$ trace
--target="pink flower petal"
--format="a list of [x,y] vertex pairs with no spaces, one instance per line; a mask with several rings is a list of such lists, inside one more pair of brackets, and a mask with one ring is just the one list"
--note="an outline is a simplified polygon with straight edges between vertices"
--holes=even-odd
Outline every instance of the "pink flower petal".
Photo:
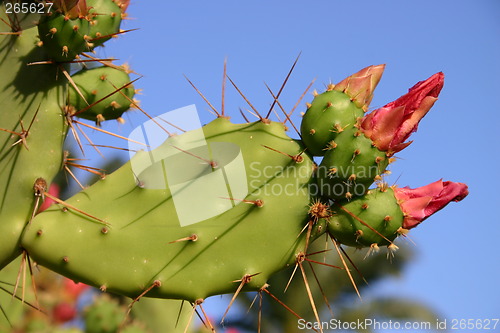
[[395,188],[394,193],[405,216],[403,223],[403,228],[408,229],[414,228],[428,217],[445,207],[450,201],[460,201],[468,195],[468,188],[466,184],[440,180],[433,183],[414,189],[408,187],[402,188]]
[[363,118],[360,123],[360,127],[363,131],[365,135],[371,139],[377,148],[391,155],[407,146],[405,142],[413,132],[417,130],[419,122],[427,113],[436,101],[444,83],[444,74],[440,72],[435,74],[426,80],[418,82],[414,87],[410,88],[408,93],[402,96],[396,100],[374,111]]
[[365,68],[350,76],[335,85],[334,90],[342,91],[349,95],[358,106],[367,109],[373,97],[373,93],[380,80],[385,68],[385,65],[374,65]]

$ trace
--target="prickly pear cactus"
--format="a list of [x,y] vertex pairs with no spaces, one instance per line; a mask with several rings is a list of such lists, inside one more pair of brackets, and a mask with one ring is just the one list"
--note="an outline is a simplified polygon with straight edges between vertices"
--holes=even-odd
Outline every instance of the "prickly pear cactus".
[[40,38],[39,45],[43,47],[48,54],[50,59],[59,62],[72,61],[79,53],[90,50],[89,38],[90,28],[89,18],[83,17],[70,18],[67,14],[57,11],[53,11],[48,15],[43,17],[38,24],[38,34]]
[[365,194],[368,189],[377,179],[381,181],[381,176],[388,166],[389,158],[386,154],[372,145],[372,141],[363,135],[356,127],[351,127],[344,130],[340,133],[328,144],[327,151],[318,169],[318,186],[323,190],[323,194],[332,199],[350,199],[354,196],[359,196]]
[[326,91],[320,94],[315,93],[315,99],[309,104],[301,124],[301,129],[302,139],[308,148],[308,152],[314,156],[323,156],[327,151],[331,149],[332,141],[340,133],[346,128],[350,128],[356,125],[358,118],[362,117],[367,110],[370,103],[373,97],[373,92],[381,78],[385,65],[380,65],[376,66],[370,66],[347,78],[335,85],[331,84],[327,87]]
[[375,189],[370,191],[366,195],[359,197],[347,202],[343,202],[333,207],[335,215],[328,224],[328,231],[340,242],[347,245],[357,247],[376,247],[384,245],[391,245],[394,240],[399,234],[402,227],[404,215],[398,204],[391,188],[386,189]]
[[[301,141],[288,136],[283,123],[261,117],[258,122],[235,124],[223,113],[201,128],[170,137],[152,151],[140,151],[118,170],[65,201],[49,193],[49,184],[60,169],[67,169],[69,159],[62,151],[68,127],[76,134],[75,124],[101,129],[81,122],[77,118],[94,121],[98,125],[107,120],[118,120],[131,107],[140,108],[133,99],[135,91],[129,74],[124,68],[86,54],[120,32],[120,25],[129,1],[94,0],[80,1],[57,1],[51,11],[41,17],[36,25],[21,32],[16,22],[11,22],[11,31],[0,36],[0,143],[0,270],[23,252],[22,262],[28,262],[27,257],[71,279],[108,291],[138,299],[143,296],[187,300],[196,306],[212,295],[245,291],[267,292],[269,276],[289,266],[300,267],[307,289],[308,285],[302,265],[314,240],[324,234],[331,238],[340,255],[339,244],[373,250],[385,245],[392,254],[397,248],[393,241],[451,202],[462,200],[468,193],[466,184],[440,181],[415,189],[387,186],[382,177],[395,154],[410,144],[407,140],[436,100],[443,85],[444,74],[438,73],[412,87],[408,93],[381,108],[366,113],[385,66],[370,66],[336,84],[331,84],[308,105],[301,126]],[[47,198],[56,202],[42,213],[38,208]],[[89,318],[98,318],[102,311],[88,311]],[[67,62],[81,63],[77,73]],[[88,59],[99,62],[99,67],[87,64]],[[157,128],[165,129],[149,115]],[[313,156],[323,157],[317,165]],[[112,314],[112,327],[118,321]],[[1,22],[10,22],[4,15]]]
[[[1,70],[0,91],[1,96],[0,101],[0,171],[0,233],[2,237],[0,244],[0,269],[21,253],[19,239],[24,227],[34,213],[37,203],[41,203],[41,192],[34,189],[36,179],[41,177],[50,182],[61,168],[63,144],[66,133],[66,126],[62,108],[65,102],[66,80],[57,75],[58,67],[54,65],[38,66],[28,66],[28,64],[47,58],[44,50],[36,46],[37,36],[36,28],[24,30],[21,35],[8,35],[0,36],[0,66]],[[2,19],[8,20],[5,14]]]
[[99,124],[105,120],[120,119],[121,115],[131,107],[135,93],[130,77],[126,72],[126,68],[116,68],[103,66],[90,69],[84,69],[80,71],[72,76],[75,86],[70,88],[68,106],[69,104],[69,113],[80,118],[92,120]]
[[[249,124],[237,125],[224,118],[219,118],[202,128],[208,147],[205,157],[200,149],[180,150],[170,158],[161,159],[162,154],[177,147],[196,146],[197,136],[193,135],[193,142],[183,138],[191,133],[168,139],[164,144],[152,153],[159,160],[145,171],[144,178],[135,175],[131,166],[150,161],[150,153],[140,153],[119,170],[67,202],[100,219],[94,219],[61,206],[56,206],[36,217],[25,234],[23,245],[37,262],[74,279],[108,290],[136,297],[153,284],[158,284],[148,295],[167,298],[180,298],[194,301],[212,295],[234,291],[238,285],[231,281],[241,280],[245,275],[254,275],[246,286],[246,290],[258,290],[263,287],[271,274],[294,262],[296,254],[304,248],[305,235],[300,232],[308,220],[308,206],[311,200],[308,188],[313,172],[313,162],[309,156],[301,153],[305,147],[286,135],[282,124],[257,122]],[[228,177],[227,187],[236,182],[245,182],[232,187],[233,197],[221,198],[218,190],[205,186],[200,189],[206,197],[186,199],[185,206],[199,206],[198,200],[211,201],[215,207],[204,205],[205,209],[213,209],[213,216],[198,223],[183,226],[179,206],[174,203],[176,191],[188,191],[199,183],[183,181],[183,188],[168,179],[165,188],[151,189],[149,183],[158,170],[168,172],[162,164],[172,163],[173,170],[187,170],[200,165],[198,172],[208,182],[210,177]],[[240,185],[247,189],[246,195],[237,197]],[[194,177],[188,174],[180,174],[178,179]],[[218,207],[230,207],[225,212]],[[286,188],[287,193],[276,193]],[[85,269],[92,264],[93,270]]]
[[119,4],[113,1],[107,0],[87,0],[87,5],[89,6],[90,28],[89,34],[92,48],[99,46],[120,32],[120,24],[122,19],[125,15],[125,13],[121,11]]

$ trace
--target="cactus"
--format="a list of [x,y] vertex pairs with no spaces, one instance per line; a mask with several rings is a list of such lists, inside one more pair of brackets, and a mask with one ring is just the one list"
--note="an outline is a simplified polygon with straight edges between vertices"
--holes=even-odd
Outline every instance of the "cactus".
[[90,50],[89,38],[90,28],[89,18],[83,17],[70,18],[66,13],[56,12],[52,12],[38,22],[38,34],[40,38],[40,46],[43,46],[50,59],[58,62],[71,61],[81,52]]
[[[211,200],[211,205],[235,207],[197,224],[182,226],[172,197],[176,194],[168,188],[151,190],[147,173],[142,177],[133,173],[132,166],[150,160],[150,154],[139,154],[123,167],[67,202],[98,218],[102,221],[56,206],[37,216],[24,236],[23,245],[37,262],[74,279],[103,289],[135,297],[154,282],[158,285],[148,294],[160,297],[188,299],[193,302],[215,294],[232,292],[235,288],[233,281],[256,274],[246,285],[246,290],[260,290],[272,273],[293,262],[296,254],[304,246],[305,236],[298,237],[308,219],[307,208],[311,199],[307,187],[312,178],[313,164],[308,155],[300,154],[304,149],[302,145],[286,136],[282,124],[257,122],[249,124],[237,125],[224,118],[219,118],[202,128],[213,157],[208,156],[200,172],[208,175],[227,170],[229,178],[231,168],[242,167],[247,170],[248,196],[233,198],[219,198],[220,194],[214,190],[215,197],[207,196],[198,200]],[[172,137],[151,154],[160,162],[150,166],[150,174],[155,175],[163,160],[161,156],[170,150],[188,145],[184,138],[189,132],[177,137]],[[200,160],[187,153],[202,155],[194,149],[188,152],[179,151],[164,163],[175,163],[174,168],[188,169],[193,165],[200,165]],[[237,156],[240,149],[244,165],[230,164]],[[276,189],[287,189],[287,196],[275,195]],[[82,252],[77,244],[96,250]],[[268,148],[285,152],[288,156]],[[85,269],[89,265],[94,266],[92,270]],[[205,187],[201,191],[211,191]]]
[[[35,47],[37,31],[35,27],[23,31],[22,35],[11,35],[1,36],[0,47],[2,75],[0,86],[2,96],[0,103],[0,141],[3,145],[0,149],[0,182],[2,190],[0,194],[0,233],[2,237],[0,244],[0,269],[21,253],[19,239],[24,227],[36,210],[35,206],[41,202],[41,193],[34,190],[35,180],[40,177],[49,181],[59,172],[62,161],[63,144],[66,133],[66,125],[60,108],[64,103],[66,80],[57,75],[58,67],[53,65],[41,66],[26,66],[30,63],[48,58],[43,49]],[[50,135],[46,132],[50,128]]]
[[342,131],[329,143],[328,150],[318,168],[317,176],[318,186],[322,194],[332,199],[349,199],[353,197],[364,195],[373,182],[381,179],[381,176],[386,169],[389,163],[389,157],[383,152],[372,145],[372,141],[366,137],[355,126]]
[[86,332],[91,333],[111,333],[117,331],[123,319],[123,312],[117,301],[112,299],[109,297],[103,297],[87,308],[85,309],[84,318],[87,324],[86,327]]
[[311,104],[308,104],[308,108],[303,118],[301,125],[301,135],[304,142],[308,148],[308,152],[314,156],[323,156],[331,148],[330,143],[340,133],[346,128],[356,125],[358,118],[362,117],[367,110],[373,96],[373,92],[381,78],[386,65],[379,65],[375,66],[370,66],[352,75],[335,85],[331,83],[323,94],[317,94]]
[[[404,142],[417,128],[419,122],[431,108],[443,86],[445,76],[441,73],[437,73],[428,79],[420,82],[410,89],[408,93],[395,101],[362,117],[357,117],[358,113],[351,114],[351,124],[330,119],[328,123],[330,131],[327,144],[322,143],[323,149],[326,153],[319,167],[317,174],[319,188],[322,194],[332,199],[347,199],[365,194],[369,187],[374,181],[382,179],[382,175],[386,169],[394,154],[408,146],[412,142]],[[365,94],[360,97],[360,90],[350,88],[349,84],[340,83],[331,89],[344,89],[343,93],[355,101],[361,98],[366,110],[375,85],[372,76],[362,75],[376,68],[377,78],[381,75],[383,70],[382,66],[370,66],[350,77],[357,77],[357,83]],[[310,113],[314,115],[317,111],[311,105],[304,117]],[[337,112],[328,109],[324,113],[330,117]],[[307,146],[313,150],[317,147],[316,142],[312,145],[305,140]],[[335,100],[332,95],[330,105],[336,105]],[[340,114],[344,114],[346,110],[342,109]],[[345,96],[341,96],[341,100],[345,100]]]
[[38,24],[38,32],[40,39],[39,45],[43,47],[48,54],[50,59],[57,62],[63,62],[72,61],[80,53],[86,51],[90,51],[99,46],[114,36],[119,33],[119,29],[123,14],[119,4],[111,0],[90,0],[88,1],[77,1],[76,5],[70,1],[63,1],[55,2],[54,10],[43,17]]
[[[120,119],[121,115],[130,108],[135,93],[133,87],[130,83],[131,79],[124,69],[103,66],[90,69],[83,69],[72,76],[75,86],[70,89],[68,102],[69,108],[68,112],[74,116],[81,118],[95,121],[99,124],[105,120]],[[118,88],[120,93],[116,93]]]
[[[379,109],[366,113],[385,66],[370,66],[317,94],[305,113],[301,126],[301,141],[288,136],[283,123],[260,117],[259,122],[233,124],[224,113],[201,128],[170,137],[152,152],[141,151],[118,170],[65,201],[51,194],[48,188],[57,172],[69,164],[62,147],[69,127],[74,133],[78,117],[100,123],[120,118],[130,107],[139,107],[133,98],[135,92],[127,70],[100,59],[101,67],[86,67],[73,74],[68,62],[93,57],[82,52],[91,50],[117,34],[128,3],[108,0],[80,1],[60,0],[52,12],[41,18],[37,26],[20,31],[13,24],[11,34],[0,36],[0,69],[2,73],[0,108],[0,139],[2,143],[0,167],[0,270],[22,253],[24,263],[27,253],[34,261],[71,279],[137,300],[142,296],[187,300],[196,308],[210,295],[251,291],[267,292],[269,278],[276,272],[290,266],[300,267],[308,287],[302,263],[307,255],[309,244],[326,232],[336,244],[375,249],[386,245],[391,252],[397,249],[394,240],[452,201],[459,201],[468,194],[465,184],[440,181],[418,189],[387,187],[381,177],[395,154],[410,143],[405,142],[435,101],[443,84],[443,74],[439,73],[413,87],[407,94]],[[40,213],[39,208],[47,197],[57,203]],[[99,318],[105,311],[90,309],[86,318]],[[325,156],[318,166],[313,156]],[[112,327],[118,320],[110,315]],[[378,187],[369,188],[376,180]]]
[[380,245],[386,245],[393,249],[398,249],[392,242],[399,235],[404,235],[432,214],[441,209],[449,202],[462,200],[468,193],[467,186],[461,183],[445,182],[440,180],[428,185],[415,189],[382,186],[348,202],[340,202],[335,205],[335,213],[328,224],[328,231],[339,241],[344,244],[357,247],[370,247],[377,250]]
[[126,15],[121,10],[119,5],[113,1],[105,0],[87,0],[87,5],[91,8],[89,9],[90,23],[90,29],[89,34],[91,43],[93,48],[101,45],[119,32],[120,25],[122,18]]
[[334,208],[335,214],[328,225],[328,231],[340,242],[347,245],[357,247],[369,247],[376,248],[383,245],[391,245],[402,227],[404,217],[391,188],[382,190],[376,189],[371,191],[365,195],[352,200]]

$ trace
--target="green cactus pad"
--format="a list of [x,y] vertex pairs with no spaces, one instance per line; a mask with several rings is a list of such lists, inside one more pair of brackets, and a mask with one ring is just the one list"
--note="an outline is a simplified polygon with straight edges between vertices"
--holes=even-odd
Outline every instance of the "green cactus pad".
[[[99,122],[107,120],[120,118],[122,114],[130,108],[131,100],[134,96],[135,92],[134,88],[132,84],[128,85],[131,81],[129,75],[122,70],[104,66],[91,69],[85,69],[73,75],[72,78],[79,90],[85,98],[85,101],[72,86],[70,89],[69,96],[69,104],[78,117]],[[78,112],[109,95],[111,95],[83,112]],[[124,86],[126,87],[118,91],[116,91]]]
[[303,117],[301,125],[301,137],[308,149],[308,152],[314,156],[323,156],[326,152],[328,143],[336,138],[337,134],[346,128],[352,127],[356,124],[358,117],[364,116],[364,111],[354,103],[348,95],[343,92],[332,90],[327,91],[316,96]]
[[90,40],[94,47],[101,45],[112,37],[112,35],[118,33],[120,29],[121,17],[122,13],[119,6],[113,0],[87,0],[87,6],[92,7],[89,11],[89,16],[91,17],[90,26]]
[[[66,79],[61,75],[57,75],[58,69],[56,65],[27,66],[28,63],[46,59],[46,55],[42,49],[35,46],[37,29],[33,27],[24,31],[19,35],[0,35],[0,129],[0,201],[0,269],[7,264],[20,253],[20,234],[32,215],[37,198],[33,188],[37,178],[42,177],[50,184],[53,177],[60,171],[63,155],[63,142],[66,132],[66,126],[61,112],[65,95]],[[2,3],[0,14],[0,19],[7,20]],[[18,134],[23,134],[24,139]]]
[[145,326],[140,323],[133,323],[129,325],[128,325],[120,331],[123,333],[149,333],[151,332],[146,329],[143,327]]
[[71,19],[63,14],[56,12],[52,12],[42,17],[38,25],[38,34],[44,48],[48,54],[50,59],[59,62],[63,62],[72,61],[79,53],[90,50],[88,43],[89,38],[90,24],[87,18],[81,18]]
[[[301,144],[287,136],[281,123],[231,124],[228,119],[218,118],[201,129],[209,149],[206,158],[196,158],[191,154],[204,154],[197,148],[179,152],[171,158],[157,160],[167,149],[171,150],[187,137],[190,144],[197,141],[189,138],[195,131],[172,137],[152,152],[140,152],[119,170],[68,200],[69,204],[110,224],[106,226],[73,210],[57,205],[38,215],[25,235],[23,245],[37,262],[76,280],[132,297],[137,296],[157,281],[160,285],[151,289],[146,295],[151,297],[184,299],[192,301],[212,295],[234,292],[245,275],[254,275],[243,290],[257,290],[263,286],[271,274],[294,262],[296,255],[305,247],[305,233],[301,232],[308,221],[308,211],[311,200],[308,188],[311,182],[314,163],[305,153],[295,160],[286,155],[297,156],[305,149]],[[182,216],[212,211],[213,215],[197,223],[182,225]],[[187,180],[194,174],[195,183],[204,176],[202,182],[211,177],[222,177],[222,182],[199,189]],[[137,167],[153,160],[157,161],[146,169],[152,175],[141,173]],[[168,166],[181,173],[175,181],[168,177]],[[248,186],[247,195],[241,194],[240,185]],[[186,197],[179,204],[175,196]],[[228,193],[224,198],[218,185]],[[166,175],[166,180],[151,176]],[[240,173],[246,169],[246,176]]]
[[337,135],[335,139],[330,142],[328,149],[317,171],[317,179],[321,194],[332,199],[349,199],[353,197],[364,195],[370,186],[385,170],[389,163],[389,159],[386,154],[372,145],[372,141],[366,137],[356,128],[352,127],[343,131]]
[[402,226],[404,216],[394,195],[392,188],[388,188],[383,190],[379,189],[370,190],[367,194],[350,201],[343,201],[339,202],[332,207],[334,214],[328,224],[328,232],[343,244],[356,247],[369,247],[373,244],[382,245],[390,245],[393,240],[398,236],[398,231]]

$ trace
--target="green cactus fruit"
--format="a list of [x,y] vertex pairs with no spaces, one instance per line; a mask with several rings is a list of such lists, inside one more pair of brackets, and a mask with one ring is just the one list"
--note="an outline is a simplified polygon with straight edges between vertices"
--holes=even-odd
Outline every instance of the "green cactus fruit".
[[89,8],[89,16],[91,17],[90,24],[90,40],[94,47],[102,45],[106,41],[110,39],[113,35],[119,32],[122,15],[120,8],[113,0],[87,0],[87,5]]
[[358,118],[364,116],[364,111],[354,103],[348,95],[343,92],[335,90],[330,86],[327,91],[316,96],[308,108],[302,120],[301,127],[301,137],[308,149],[308,152],[314,156],[324,156],[327,150],[328,143],[335,139],[338,133],[345,129],[355,125]]
[[58,62],[63,62],[72,61],[76,56],[82,52],[90,50],[89,39],[90,24],[87,17],[78,17],[73,19],[64,14],[56,12],[51,12],[41,18],[38,27],[38,34],[43,46],[51,60]]
[[381,175],[385,170],[389,163],[389,159],[386,154],[372,145],[372,141],[356,128],[352,127],[338,133],[335,139],[329,142],[327,152],[318,168],[316,173],[319,189],[322,195],[326,196],[332,199],[350,199],[353,197],[364,195],[372,183],[377,179],[381,179]]
[[112,333],[117,332],[120,325],[124,318],[124,309],[119,305],[118,301],[106,295],[102,295],[101,297],[97,298],[95,302],[84,310],[85,330],[86,333]]
[[76,90],[72,86],[69,92],[69,98],[68,102],[71,108],[71,112],[81,118],[95,121],[99,123],[105,120],[116,119],[120,118],[124,112],[130,108],[135,91],[128,74],[123,70],[110,67],[104,66],[91,69],[85,69],[73,75],[72,78],[79,91],[85,97],[85,101]]
[[[65,78],[58,74],[58,67],[54,65],[27,66],[27,64],[45,59],[46,55],[43,50],[35,46],[37,29],[34,27],[24,30],[21,35],[0,35],[0,143],[0,202],[0,269],[21,253],[19,245],[21,232],[32,216],[37,202],[41,205],[43,197],[33,189],[36,181],[41,176],[49,184],[61,168],[63,153],[63,141],[66,134],[66,125],[61,113],[65,96],[63,92],[67,83]],[[2,3],[0,17],[4,22],[8,22]]]
[[[55,205],[35,217],[30,228],[24,235],[23,245],[36,262],[78,281],[135,298],[150,287],[146,296],[162,298],[184,299],[192,302],[213,295],[234,292],[244,277],[246,283],[243,291],[258,290],[263,287],[271,274],[295,262],[297,253],[304,250],[306,239],[303,229],[309,220],[308,213],[311,198],[308,187],[312,182],[314,164],[311,158],[303,152],[303,145],[287,136],[281,123],[268,123],[232,124],[228,119],[218,118],[198,130],[171,137],[152,152],[139,152],[124,167],[66,201],[70,205],[99,219],[92,218],[70,208]],[[206,152],[198,146],[200,130],[208,145]],[[177,174],[173,179],[169,174],[172,170]],[[168,151],[176,153],[166,158]]]
[[354,199],[350,201],[341,201],[335,204],[332,208],[333,214],[327,226],[328,232],[343,244],[360,248],[365,247],[369,247],[376,248],[383,245],[393,246],[392,242],[398,235],[403,223],[404,215],[394,195],[392,188],[383,187],[371,190],[366,195]]
[[324,156],[328,147],[328,143],[335,139],[336,135],[345,129],[354,126],[357,122],[358,118],[363,116],[367,110],[372,99],[374,90],[379,82],[386,65],[376,65],[374,66],[369,66],[346,78],[337,84],[332,84],[328,85],[327,91],[318,95],[316,94],[312,104],[308,105],[308,108],[303,118],[301,126],[301,136],[308,149],[308,152],[314,156]]

